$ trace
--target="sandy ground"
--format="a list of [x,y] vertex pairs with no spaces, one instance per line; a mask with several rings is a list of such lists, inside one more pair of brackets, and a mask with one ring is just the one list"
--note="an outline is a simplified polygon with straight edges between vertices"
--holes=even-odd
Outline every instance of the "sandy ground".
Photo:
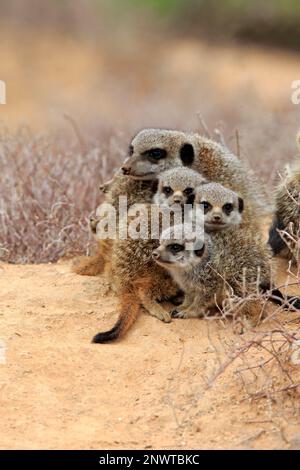
[[51,265],[0,265],[0,335],[7,362],[1,365],[1,448],[17,449],[48,448],[84,449],[141,448],[147,449],[198,448],[296,448],[300,446],[299,415],[289,419],[278,418],[267,400],[249,401],[238,379],[230,367],[215,380],[211,388],[206,385],[219,368],[219,361],[226,360],[225,347],[237,345],[241,337],[218,321],[192,320],[175,320],[170,324],[164,324],[143,313],[127,336],[116,344],[94,345],[89,342],[95,333],[113,324],[117,311],[117,301],[113,295],[103,296],[101,278],[81,277],[71,272],[69,261]]

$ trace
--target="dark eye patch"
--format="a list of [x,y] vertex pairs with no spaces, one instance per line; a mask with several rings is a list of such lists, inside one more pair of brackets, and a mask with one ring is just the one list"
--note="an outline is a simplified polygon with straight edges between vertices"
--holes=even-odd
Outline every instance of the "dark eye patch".
[[180,252],[183,251],[184,251],[184,245],[178,244],[179,243],[176,243],[168,245],[168,249],[171,253],[175,254]]
[[208,213],[212,208],[212,206],[209,202],[203,201],[199,204],[203,207],[204,210],[204,214]]
[[242,213],[244,209],[244,202],[242,198],[240,197],[239,196],[238,201],[239,212]]
[[203,246],[199,249],[194,250],[194,252],[197,257],[201,257],[203,255],[205,248],[205,244],[203,244]]
[[144,152],[142,155],[145,156],[151,160],[155,162],[160,160],[161,159],[165,158],[167,154],[166,150],[158,148],[152,148],[154,149],[150,149]]
[[228,215],[233,211],[234,207],[232,203],[227,203],[223,205],[222,209],[224,213]]
[[132,156],[134,152],[134,148],[133,145],[130,145],[128,151],[129,156]]
[[192,166],[195,156],[194,149],[192,145],[188,143],[184,143],[181,148],[180,151],[180,157],[184,166]]
[[171,187],[168,186],[164,186],[162,190],[164,194],[168,196],[174,193],[173,192],[173,191]]
[[191,195],[194,191],[195,190],[191,187],[187,187],[183,192],[187,195]]

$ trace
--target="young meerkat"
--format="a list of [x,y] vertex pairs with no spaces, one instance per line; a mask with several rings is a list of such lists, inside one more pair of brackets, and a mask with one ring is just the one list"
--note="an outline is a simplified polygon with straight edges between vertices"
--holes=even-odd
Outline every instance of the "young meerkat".
[[[233,228],[237,226],[246,224],[244,214],[244,201],[237,193],[217,183],[212,182],[210,183],[203,184],[196,188],[195,195],[195,205],[193,211],[202,210],[204,222],[206,232],[216,233],[229,228]],[[251,222],[247,221],[248,225],[251,225]]]
[[[275,212],[269,232],[269,238],[268,242],[272,249],[274,255],[279,255],[287,258],[291,258],[294,262],[299,262],[299,248],[298,239],[300,235],[300,161],[295,161],[288,169],[285,176],[276,189],[275,198]],[[297,137],[298,148],[300,152],[300,131]],[[278,231],[286,231],[286,236],[282,237]]]
[[152,201],[162,207],[170,207],[178,204],[182,207],[187,204],[191,205],[194,201],[196,188],[207,180],[200,174],[192,169],[176,167],[161,173],[158,177],[158,187]]
[[[272,254],[270,248],[265,242],[261,233],[255,229],[249,219],[245,218],[244,205],[244,200],[234,192],[217,183],[210,183],[201,185],[196,189],[195,200],[195,210],[203,210],[204,224],[205,231],[210,234],[214,243],[219,247],[229,250],[231,259],[235,258],[235,243],[241,243],[242,259],[246,260],[244,267],[248,270],[251,263],[251,254],[245,242],[249,244],[250,250],[253,249],[253,255],[252,264],[259,268],[260,262],[265,272],[272,271],[272,279],[275,275],[275,270],[271,263]],[[271,278],[262,280],[260,287],[263,292],[271,289],[272,299],[274,301],[276,296],[278,304],[299,308],[300,304],[299,300],[290,296],[286,296],[286,300],[278,289],[272,288]]]
[[[178,225],[166,230],[161,237],[160,246],[153,253],[155,261],[161,266],[168,270],[175,281],[185,293],[185,299],[182,305],[170,314],[175,318],[181,318],[202,317],[216,308],[217,305],[222,307],[224,301],[232,294],[243,299],[251,294],[266,293],[271,289],[271,268],[269,260],[266,256],[260,243],[255,244],[251,233],[249,238],[244,230],[235,230],[233,238],[212,236],[206,232],[186,233],[185,225]],[[272,289],[268,298],[278,304],[285,305],[281,292],[277,289]],[[294,299],[292,305],[298,309],[300,304],[299,299]],[[245,306],[244,311],[249,313],[249,302]]]

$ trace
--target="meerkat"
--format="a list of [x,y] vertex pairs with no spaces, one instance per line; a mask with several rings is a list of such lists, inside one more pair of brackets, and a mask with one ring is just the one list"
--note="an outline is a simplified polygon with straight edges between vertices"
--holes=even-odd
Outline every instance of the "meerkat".
[[[269,232],[269,238],[268,242],[272,249],[274,255],[279,255],[287,258],[291,258],[294,262],[299,263],[299,244],[298,239],[300,235],[300,162],[296,161],[289,166],[284,177],[276,189],[275,198],[275,202],[276,208],[272,223]],[[300,131],[297,136],[297,143],[300,152]],[[286,232],[281,236],[280,231]]]
[[97,243],[97,246],[93,255],[87,256],[80,256],[76,258],[73,262],[72,270],[77,274],[81,275],[92,276],[96,276],[104,273],[107,279],[109,279],[110,265],[110,255],[113,244],[113,240],[109,239],[99,239],[97,236],[97,227],[100,221],[99,217],[91,217],[89,221],[89,229]]
[[[241,259],[246,260],[244,267],[248,270],[251,263],[259,268],[260,262],[264,268],[264,272],[272,271],[272,276],[269,280],[263,279],[260,285],[261,290],[270,290],[272,285],[271,280],[275,275],[275,269],[271,263],[272,254],[269,246],[265,244],[262,234],[253,225],[251,219],[245,218],[244,201],[235,192],[224,187],[218,183],[209,183],[201,185],[196,189],[195,198],[195,210],[201,209],[203,212],[205,231],[211,235],[212,239],[216,246],[229,250],[230,259],[235,259],[235,243],[240,243],[240,248],[242,251]],[[283,304],[284,298],[282,294],[279,290],[272,288],[273,299],[277,298],[279,304]],[[298,300],[288,296],[286,296],[286,305],[293,305],[299,307]],[[253,248],[253,258],[252,260],[248,246]],[[229,264],[225,264],[229,273]]]
[[[94,338],[94,342],[106,342],[117,338],[129,328],[134,321],[141,305],[152,315],[166,322],[172,321],[169,313],[159,304],[163,300],[169,300],[178,304],[182,299],[182,293],[177,285],[166,271],[155,263],[152,256],[152,252],[159,245],[159,239],[150,239],[137,239],[116,240],[111,255],[112,277],[114,281],[114,288],[120,297],[120,314],[115,326],[107,332],[100,333]],[[157,192],[153,197],[153,203],[163,209],[172,207],[178,203],[181,207],[185,204],[190,204],[194,196],[196,187],[205,179],[196,172],[187,168],[175,168],[160,174]],[[148,205],[148,214],[151,210],[150,204]],[[130,293],[130,302],[128,302],[128,293]]]
[[157,190],[153,198],[153,202],[163,207],[163,206],[170,207],[177,204],[183,206],[187,204],[192,205],[195,198],[195,189],[207,180],[200,174],[192,169],[176,167],[162,172],[158,177],[158,185]]
[[[244,206],[244,200],[234,192],[218,183],[206,183],[197,187],[195,193],[195,210],[201,210],[204,218],[204,231],[209,236],[205,252],[192,250],[183,257],[184,261],[182,266],[190,269],[201,260],[201,279],[196,280],[184,288],[182,279],[177,278],[177,264],[170,264],[169,270],[174,267],[173,277],[185,293],[185,300],[179,312],[173,316],[186,317],[193,315],[200,316],[207,310],[215,306],[216,302],[222,303],[225,298],[226,285],[234,289],[236,295],[244,296],[245,283],[255,288],[259,276],[261,276],[261,284],[267,286],[271,283],[271,257],[268,249],[263,242],[259,232],[254,232],[249,223],[242,225]],[[201,298],[200,307],[201,313],[191,305],[191,293],[196,285],[198,290],[198,296],[196,303]],[[167,241],[154,253],[167,252],[173,248],[168,248]],[[184,244],[176,243],[180,259],[184,248]],[[165,254],[162,258],[159,254],[157,261],[160,265],[164,265],[164,261]],[[203,238],[203,234],[196,233],[197,237]],[[172,228],[169,234],[172,239]],[[191,280],[195,274],[193,270]],[[187,277],[183,273],[183,280]],[[189,262],[188,257],[192,257]],[[168,269],[168,264],[164,266]]]
[[[247,212],[254,214],[253,220],[257,220],[257,214],[266,206],[257,183],[248,168],[239,159],[220,144],[199,135],[176,131],[157,129],[146,129],[139,132],[133,139],[129,147],[128,155],[121,168],[104,189],[106,193],[106,201],[116,205],[120,195],[127,195],[129,204],[139,202],[150,202],[155,190],[155,183],[159,174],[164,171],[176,167],[190,167],[209,180],[219,182],[232,189],[238,191],[247,202]],[[102,257],[102,248],[100,243],[98,256]],[[84,265],[84,270],[88,271],[88,267]],[[90,261],[86,259],[87,265]]]
[[[111,180],[100,187],[105,195],[105,203],[114,205],[118,217],[119,213],[119,196],[126,197],[128,209],[135,204],[142,203],[150,203],[157,188],[157,180],[146,180],[148,181],[130,179],[119,172],[118,171]],[[73,270],[76,274],[94,276],[101,274],[105,271],[107,278],[110,271],[110,254],[114,245],[114,240],[104,239],[97,239],[96,228],[100,218],[92,218],[90,222],[90,230],[95,236],[97,243],[97,247],[93,256],[81,256],[74,260]]]
[[[208,232],[216,233],[231,228],[242,225],[242,226],[246,225],[244,215],[244,200],[235,192],[225,187],[218,183],[211,182],[211,183],[202,184],[196,188],[194,201],[195,205],[194,210],[201,210],[203,214],[205,230]],[[251,221],[247,221],[247,227],[251,228]]]
[[[271,267],[260,243],[255,244],[252,235],[248,239],[244,230],[235,229],[234,239],[230,237],[213,237],[207,233],[192,233],[186,234],[184,225],[179,225],[166,230],[161,237],[160,246],[153,253],[153,257],[158,264],[168,270],[174,280],[182,289],[185,293],[185,299],[182,305],[171,312],[172,318],[181,318],[202,317],[214,310],[217,305],[221,307],[228,296],[233,294],[241,298],[261,292],[268,293],[269,299],[281,305],[285,304],[281,292],[277,289],[271,289]],[[298,309],[300,305],[300,299],[293,299],[293,306]]]
[[152,257],[152,252],[158,245],[158,239],[131,239],[129,238],[124,240],[120,239],[114,240],[113,249],[111,253],[111,271],[112,285],[114,290],[118,295],[120,303],[120,312],[116,324],[108,331],[96,334],[92,341],[95,343],[103,343],[115,340],[125,333],[135,321],[142,306],[151,315],[167,323],[171,321],[170,313],[162,307],[161,302],[165,300],[172,300],[176,298],[180,290],[166,271],[155,263]]

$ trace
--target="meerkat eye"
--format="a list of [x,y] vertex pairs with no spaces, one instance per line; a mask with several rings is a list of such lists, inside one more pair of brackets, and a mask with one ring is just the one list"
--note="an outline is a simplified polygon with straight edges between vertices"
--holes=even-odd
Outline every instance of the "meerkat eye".
[[158,148],[154,148],[149,150],[144,153],[149,159],[153,161],[157,161],[161,159],[165,158],[167,153],[166,150]]
[[234,208],[232,203],[227,203],[225,204],[224,204],[222,209],[224,210],[222,211],[228,215],[232,212]]
[[175,254],[180,252],[183,251],[184,251],[184,246],[180,244],[176,243],[172,244],[171,243],[168,247],[168,249],[171,253]]
[[187,195],[191,195],[194,191],[194,189],[190,187],[186,188],[183,192]]
[[163,187],[163,193],[168,196],[172,194],[173,192],[172,188],[168,186],[164,186],[166,187]]
[[205,248],[205,244],[203,244],[203,246],[199,249],[194,250],[194,252],[197,257],[201,257],[203,255]]
[[212,206],[209,202],[203,201],[199,204],[203,207],[205,215],[208,211],[210,211],[212,207]]
[[133,145],[130,145],[128,151],[129,156],[132,156],[134,152],[134,150]]

